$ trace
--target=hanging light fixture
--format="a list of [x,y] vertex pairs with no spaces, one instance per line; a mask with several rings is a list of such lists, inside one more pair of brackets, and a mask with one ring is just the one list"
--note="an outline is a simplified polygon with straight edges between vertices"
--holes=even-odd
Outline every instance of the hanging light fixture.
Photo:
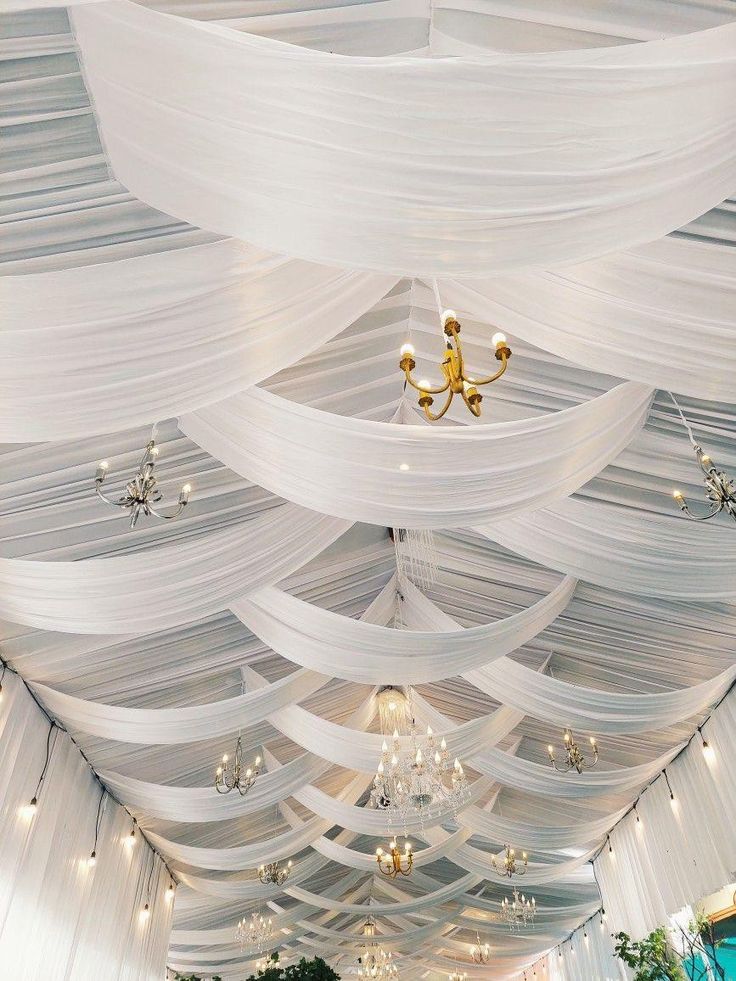
[[472,949],[471,954],[474,963],[479,964],[486,964],[490,962],[491,956],[491,949],[489,943],[481,944],[478,932],[476,930],[476,942]]
[[527,899],[524,894],[519,894],[518,890],[514,888],[512,902],[506,896],[501,903],[501,915],[512,931],[533,923],[536,912],[536,902],[534,897]]
[[215,777],[215,788],[219,794],[227,794],[236,789],[244,797],[253,786],[260,772],[261,756],[256,756],[252,767],[243,768],[242,761],[242,740],[239,734],[237,741],[234,759],[232,761],[227,753],[223,755],[221,764],[217,767]]
[[272,919],[265,917],[262,913],[254,911],[249,919],[243,918],[238,922],[236,930],[236,942],[240,945],[241,952],[247,949],[262,951],[269,945],[273,931]]
[[364,922],[362,930],[364,941],[364,950],[358,958],[358,976],[369,981],[395,981],[398,977],[398,968],[391,953],[384,950],[380,945],[375,942],[376,930],[376,923],[373,916],[369,915]]
[[457,757],[451,765],[445,739],[441,740],[438,748],[431,726],[427,727],[426,737],[419,737],[412,719],[408,739],[410,748],[403,748],[398,730],[394,730],[391,747],[384,741],[371,795],[373,805],[388,812],[389,821],[398,820],[403,823],[405,832],[408,818],[413,815],[422,819],[448,805],[455,814],[470,793],[462,766]]
[[565,728],[563,735],[564,749],[566,757],[565,766],[558,766],[555,758],[554,747],[550,744],[548,748],[548,754],[552,767],[559,772],[566,773],[574,769],[581,775],[583,770],[592,768],[598,763],[599,755],[597,743],[595,737],[590,737],[590,743],[593,754],[593,761],[591,762],[584,756],[575,740],[571,728]]
[[467,981],[468,976],[467,972],[461,971],[457,968],[448,975],[448,981]]
[[[400,369],[404,372],[406,382],[419,392],[418,403],[430,421],[436,421],[442,418],[449,408],[455,395],[460,395],[469,411],[476,417],[481,415],[482,396],[478,391],[478,387],[487,385],[497,380],[505,372],[512,353],[504,334],[500,333],[493,334],[492,341],[495,348],[495,357],[502,365],[494,374],[486,377],[474,378],[466,373],[459,335],[461,328],[454,310],[445,310],[441,316],[443,329],[447,339],[444,359],[440,365],[443,376],[443,384],[434,387],[426,380],[414,380],[412,373],[416,365],[414,358],[415,350],[409,342],[401,347]],[[448,392],[440,412],[433,413],[430,408],[434,401],[432,396]],[[435,282],[435,294],[439,296]]]
[[186,482],[181,488],[177,507],[171,514],[165,514],[157,510],[155,506],[162,498],[154,473],[159,451],[154,439],[150,439],[145,449],[136,473],[126,486],[126,492],[116,501],[106,496],[101,489],[108,474],[109,464],[105,459],[98,464],[95,479],[95,489],[98,497],[106,503],[130,512],[130,527],[134,528],[141,514],[157,517],[168,521],[178,516],[188,504],[192,486]]
[[28,804],[24,805],[21,809],[21,814],[26,820],[30,821],[35,817],[38,806],[38,799],[48,768],[51,756],[52,747],[51,740],[55,727],[55,723],[51,720],[47,735],[45,757],[44,764],[33,796]]
[[674,395],[669,394],[686,429],[699,466],[702,472],[708,511],[702,514],[692,512],[682,493],[677,489],[673,491],[673,496],[683,512],[691,519],[702,521],[707,520],[724,511],[736,521],[736,486],[733,479],[723,471],[718,469],[696,440],[691,427]]
[[492,867],[497,874],[510,878],[515,875],[522,876],[525,874],[528,864],[528,856],[526,852],[522,852],[522,859],[523,865],[517,865],[515,849],[511,849],[509,845],[505,845],[503,854],[499,859],[497,864],[496,856],[492,854],[491,861]]
[[293,863],[290,859],[284,867],[278,862],[274,862],[261,865],[258,870],[259,878],[262,884],[274,884],[280,887],[285,883],[291,873]]
[[413,858],[411,842],[405,841],[403,855],[399,849],[395,837],[390,843],[390,851],[387,856],[380,847],[376,852],[376,858],[381,873],[389,877],[394,878],[400,874],[404,876],[410,875],[413,865]]

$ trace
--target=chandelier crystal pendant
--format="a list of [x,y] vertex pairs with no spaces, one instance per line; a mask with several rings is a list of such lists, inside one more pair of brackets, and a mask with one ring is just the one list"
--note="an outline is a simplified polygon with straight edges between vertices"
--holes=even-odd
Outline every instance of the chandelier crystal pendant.
[[260,756],[256,756],[252,767],[243,768],[242,761],[242,740],[239,734],[237,741],[235,755],[232,761],[227,754],[223,755],[221,764],[217,767],[215,777],[215,788],[219,794],[226,794],[236,789],[244,797],[253,786],[260,772],[260,766],[261,760]]
[[476,930],[476,943],[472,949],[471,954],[474,963],[479,964],[486,964],[490,962],[491,956],[491,949],[489,943],[481,944],[478,932]]
[[109,464],[104,460],[98,464],[95,477],[95,489],[97,496],[107,504],[130,512],[130,527],[134,528],[141,514],[168,520],[175,518],[181,513],[189,502],[191,487],[189,483],[184,484],[180,491],[178,504],[172,513],[163,513],[154,506],[162,499],[154,472],[159,450],[152,438],[147,445],[138,467],[138,471],[126,486],[126,492],[116,501],[106,496],[101,489],[108,474]]
[[518,865],[516,859],[516,852],[509,845],[505,845],[503,854],[497,863],[496,856],[492,854],[491,863],[494,870],[498,875],[511,878],[513,875],[523,876],[527,870],[528,862],[528,856],[526,852],[522,852],[522,859],[523,865]]
[[243,918],[238,922],[236,932],[236,941],[240,947],[241,951],[250,950],[262,952],[269,944],[272,937],[273,927],[271,918],[267,918],[258,912],[252,912],[250,919]]
[[467,981],[468,976],[467,972],[461,971],[457,968],[448,975],[448,981]]
[[501,917],[509,926],[512,931],[533,923],[536,912],[536,902],[534,897],[527,899],[524,894],[519,894],[518,890],[514,888],[512,902],[506,896],[501,903]]
[[548,744],[548,754],[552,767],[559,772],[566,773],[574,768],[581,775],[583,770],[595,767],[599,760],[599,755],[597,743],[595,737],[590,737],[590,743],[593,754],[592,762],[584,756],[575,740],[571,728],[565,728],[563,735],[564,749],[566,758],[563,767],[557,764],[553,746]]
[[381,873],[389,877],[394,878],[400,874],[404,876],[410,876],[413,865],[412,842],[405,841],[403,854],[399,849],[395,837],[390,843],[390,850],[388,855],[379,847],[376,852],[376,859]]
[[397,818],[403,823],[405,832],[408,818],[415,815],[421,820],[448,805],[455,814],[468,796],[469,790],[463,769],[458,759],[450,764],[446,741],[442,739],[438,749],[431,727],[427,727],[426,737],[420,739],[412,722],[409,735],[410,749],[403,748],[398,730],[393,733],[391,750],[385,740],[371,795],[373,805],[388,812],[389,822]]
[[[481,414],[482,395],[478,391],[478,386],[485,386],[495,381],[505,373],[512,352],[503,333],[495,333],[492,339],[495,350],[495,357],[502,365],[494,374],[486,377],[474,378],[466,373],[459,335],[461,328],[454,310],[445,310],[442,316],[442,327],[447,338],[445,356],[440,366],[444,378],[443,385],[433,386],[426,380],[414,380],[412,373],[416,365],[414,358],[415,350],[410,343],[402,345],[400,365],[407,383],[419,392],[418,403],[430,421],[436,421],[442,418],[449,408],[455,395],[460,395],[470,412],[478,418]],[[440,412],[433,413],[430,408],[434,401],[432,396],[448,392]]]
[[262,884],[274,884],[278,886],[282,886],[290,876],[293,864],[290,859],[284,867],[278,862],[274,862],[261,865],[258,870],[259,878]]

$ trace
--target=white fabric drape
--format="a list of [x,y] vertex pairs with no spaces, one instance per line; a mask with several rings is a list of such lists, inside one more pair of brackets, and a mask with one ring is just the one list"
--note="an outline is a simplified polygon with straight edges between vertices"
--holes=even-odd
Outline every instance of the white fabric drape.
[[276,256],[232,240],[51,272],[5,277],[0,280],[5,316],[0,344],[0,442],[63,439],[130,428],[187,412],[242,390],[310,354],[372,307],[397,281],[395,277],[344,271]]
[[[552,622],[567,605],[575,589],[575,579],[565,578],[551,593],[529,608],[502,620],[448,634],[417,630],[399,630],[341,616],[320,608],[278,589],[262,589],[254,598],[235,601],[231,608],[241,621],[273,649],[289,660],[305,667],[349,680],[371,684],[413,684],[450,677],[504,656],[533,638]],[[390,583],[387,589],[393,598],[398,586]]]
[[[0,863],[0,958],[3,977],[17,981],[100,981],[153,981],[163,976],[172,908],[163,895],[170,882],[162,861],[142,840],[132,851],[124,846],[132,820],[116,802],[107,796],[100,813],[96,866],[90,869],[86,863],[94,846],[97,812],[102,790],[76,746],[66,734],[56,729],[52,737],[50,763],[39,794],[36,815],[30,820],[21,811],[33,795],[44,763],[48,724],[18,677],[5,673],[0,721]],[[151,914],[147,922],[140,922],[140,911],[148,900]]]
[[690,522],[687,518],[642,512],[595,501],[568,498],[531,514],[515,515],[506,520],[477,528],[492,540],[521,555],[579,579],[631,593],[705,602],[736,599],[736,542],[719,524]]
[[[157,208],[205,229],[242,238],[275,252],[321,262],[405,274],[443,273],[468,277],[504,269],[584,259],[659,237],[708,210],[731,192],[736,174],[736,131],[730,109],[736,97],[735,24],[682,37],[594,51],[420,59],[408,57],[352,58],[299,48],[214,25],[172,17],[125,2],[76,7],[72,19],[105,143],[116,177],[138,197]],[[616,133],[616,140],[602,139],[601,132]]]
[[733,816],[736,812],[736,756],[732,750],[736,728],[736,689],[728,695],[702,729],[713,755],[703,753],[701,740],[697,736],[666,770],[675,800],[671,802],[666,780],[661,776],[642,795],[637,805],[640,821],[632,811],[612,832],[610,838],[612,851],[605,847],[594,864],[612,931],[623,930],[638,938],[665,923],[671,914],[732,882],[736,865],[736,839]]
[[574,931],[566,941],[556,947],[545,957],[527,969],[527,977],[531,977],[534,970],[538,978],[547,978],[552,981],[625,981],[633,976],[621,961],[614,955],[609,922],[602,922],[599,916],[595,916],[591,921]]
[[574,492],[611,462],[641,428],[648,411],[652,391],[637,383],[625,383],[590,401],[547,415],[518,421],[458,428],[380,423],[319,411],[256,388],[182,418],[179,427],[202,447],[238,473],[286,499],[326,514],[393,527],[451,527],[474,524],[531,509]]
[[481,322],[498,324],[513,337],[519,337],[572,362],[594,370],[703,399],[736,401],[736,276],[731,245],[668,236],[634,250],[616,253],[590,262],[553,271],[539,271],[460,282],[444,279],[439,286],[445,303],[476,316]]
[[240,594],[278,581],[298,569],[339,537],[349,526],[342,520],[308,513],[291,505],[268,510],[239,527],[157,548],[154,576],[149,553],[112,557],[96,560],[51,562],[17,559],[0,559],[0,617],[37,627],[79,633],[146,633],[198,619],[224,609]]

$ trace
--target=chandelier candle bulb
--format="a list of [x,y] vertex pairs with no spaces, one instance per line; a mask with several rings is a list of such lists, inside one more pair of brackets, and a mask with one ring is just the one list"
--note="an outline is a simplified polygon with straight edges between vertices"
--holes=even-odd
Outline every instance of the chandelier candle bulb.
[[[440,365],[443,376],[442,384],[433,388],[426,379],[415,381],[412,375],[414,367],[413,351],[409,352],[406,344],[401,350],[400,369],[404,372],[406,383],[419,393],[418,403],[430,421],[437,421],[445,415],[455,395],[460,395],[469,410],[476,418],[481,415],[482,396],[478,391],[478,387],[493,383],[505,372],[512,352],[508,346],[505,335],[498,333],[494,334],[495,359],[502,363],[500,368],[488,377],[474,378],[466,374],[459,335],[461,328],[454,310],[445,310],[442,315],[442,327],[447,339],[444,358]],[[445,401],[439,412],[432,413],[433,395],[447,393]]]

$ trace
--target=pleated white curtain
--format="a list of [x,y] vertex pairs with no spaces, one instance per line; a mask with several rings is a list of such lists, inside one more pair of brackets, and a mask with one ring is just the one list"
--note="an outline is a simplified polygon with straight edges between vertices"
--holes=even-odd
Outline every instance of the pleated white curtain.
[[[713,207],[732,191],[736,170],[736,126],[730,109],[736,99],[736,24],[657,42],[586,51],[423,59],[409,57],[359,58],[307,50],[212,24],[173,17],[126,2],[77,6],[72,16],[87,79],[115,176],[135,195],[160,210],[205,229],[241,238],[278,253],[330,264],[410,275],[484,276],[492,271],[585,259],[658,238]],[[616,133],[616,140],[601,139],[601,132]]]
[[563,943],[559,945],[547,956],[526,969],[526,978],[531,981],[535,978],[546,981],[625,981],[632,977],[632,973],[614,954],[609,917],[605,922],[595,915],[592,920],[579,928]]
[[[135,848],[126,847],[132,818],[108,795],[100,813],[96,866],[89,868],[86,863],[94,846],[97,813],[102,791],[82,756],[67,734],[55,728],[52,735],[50,762],[38,796],[37,812],[31,819],[22,811],[33,795],[44,764],[49,725],[21,681],[7,671],[4,681],[0,718],[0,973],[10,981],[161,981],[164,972],[173,904],[164,897],[170,880],[163,862],[139,836]],[[139,914],[148,901],[151,915],[143,922]]]
[[623,930],[637,938],[666,923],[670,915],[687,905],[695,906],[702,897],[716,891],[736,878],[736,835],[733,830],[736,811],[736,755],[733,751],[736,728],[736,693],[736,689],[728,695],[703,728],[703,735],[709,746],[704,750],[697,735],[682,754],[666,770],[674,801],[664,778],[660,777],[642,794],[635,812],[630,813],[611,833],[609,847],[604,848],[595,862],[596,873],[612,931]]

